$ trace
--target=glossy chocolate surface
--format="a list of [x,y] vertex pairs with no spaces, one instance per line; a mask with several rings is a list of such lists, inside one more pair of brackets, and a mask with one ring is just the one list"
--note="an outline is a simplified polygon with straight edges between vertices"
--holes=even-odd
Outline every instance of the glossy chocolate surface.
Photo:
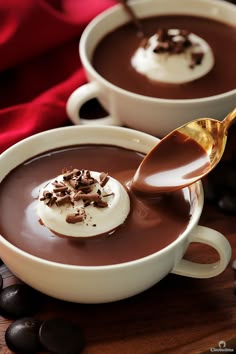
[[190,99],[211,96],[232,90],[236,88],[235,80],[236,76],[235,56],[236,52],[236,26],[232,26],[207,18],[191,16],[170,15],[150,18],[142,20],[144,30],[146,35],[150,36],[156,32],[158,28],[173,28],[186,29],[196,34],[206,40],[211,47],[215,57],[215,63],[214,67],[208,74],[201,78],[190,83],[176,85],[159,83],[148,79],[134,70],[130,63],[131,57],[140,43],[140,38],[137,36],[136,29],[132,23],[123,26],[115,30],[109,34],[98,44],[93,57],[93,64],[96,70],[106,79],[116,85],[129,91],[143,95],[154,97],[172,99]]
[[131,212],[123,225],[116,229],[114,233],[93,239],[79,240],[73,240],[56,236],[40,223],[35,212],[35,208],[37,201],[39,186],[46,181],[58,175],[64,167],[74,167],[107,172],[113,177],[118,179],[126,188],[144,156],[137,152],[112,146],[83,145],[76,147],[66,148],[46,153],[19,166],[10,173],[0,185],[0,232],[5,238],[18,247],[32,254],[45,259],[68,264],[93,265],[115,264],[140,258],[153,253],[170,244],[185,230],[190,218],[190,191],[186,189],[154,199],[140,199],[129,191],[131,202]]
[[183,134],[177,131],[175,131],[162,140],[154,147],[149,156],[144,159],[138,170],[132,183],[132,188],[142,194],[146,194],[152,196],[158,195],[158,193],[169,192],[190,184],[192,179],[202,175],[209,167],[210,162],[207,154],[203,147],[194,140]]

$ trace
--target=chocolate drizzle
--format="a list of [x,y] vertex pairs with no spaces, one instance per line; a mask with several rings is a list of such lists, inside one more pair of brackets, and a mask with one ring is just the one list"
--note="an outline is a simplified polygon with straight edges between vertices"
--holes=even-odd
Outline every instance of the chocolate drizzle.
[[81,201],[81,207],[76,206],[75,213],[66,214],[66,222],[74,224],[75,223],[83,222],[86,218],[86,212],[85,210],[87,206],[92,205],[97,208],[104,208],[108,207],[108,202],[103,199],[115,193],[103,194],[101,189],[105,186],[109,179],[108,173],[101,172],[98,180],[94,178],[89,170],[67,169],[63,169],[62,173],[63,175],[63,181],[59,181],[56,179],[52,184],[54,188],[52,192],[48,190],[44,190],[39,200],[45,203],[49,207],[55,206],[60,207],[69,204],[74,207],[75,202]]

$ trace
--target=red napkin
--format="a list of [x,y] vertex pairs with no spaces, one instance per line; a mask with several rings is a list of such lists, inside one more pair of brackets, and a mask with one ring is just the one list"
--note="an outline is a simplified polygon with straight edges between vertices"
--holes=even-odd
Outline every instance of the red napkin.
[[1,26],[0,37],[0,153],[13,144],[22,139],[38,132],[70,124],[65,109],[66,101],[75,88],[87,82],[84,73],[78,54],[78,45],[81,34],[87,24],[98,14],[115,3],[114,0],[6,0],[0,0],[0,22]]

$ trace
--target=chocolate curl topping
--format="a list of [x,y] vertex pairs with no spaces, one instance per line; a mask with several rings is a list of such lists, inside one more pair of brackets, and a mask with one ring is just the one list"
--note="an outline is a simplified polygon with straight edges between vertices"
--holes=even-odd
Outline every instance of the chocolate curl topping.
[[74,178],[70,178],[72,179],[68,179],[70,180],[68,181],[71,187],[75,189],[77,188],[78,184],[78,180]]
[[108,181],[109,180],[108,173],[101,172],[100,177],[99,175],[100,183],[101,187],[104,187]]
[[85,185],[90,185],[94,183],[96,181],[92,178],[88,178],[85,176],[81,177],[81,178],[80,182]]
[[76,189],[79,191],[81,191],[85,193],[90,193],[92,191],[92,187],[90,186],[88,186],[84,185],[86,186],[81,186],[78,188]]
[[95,207],[102,208],[108,207],[108,203],[107,202],[100,199],[101,200],[96,201],[94,204]]
[[163,42],[167,41],[169,37],[168,36],[168,32],[165,28],[162,28],[158,29],[157,33],[159,42]]
[[189,38],[189,32],[185,30],[181,30],[177,33],[179,34],[174,34],[170,33],[167,29],[162,28],[157,31],[158,39],[158,44],[154,50],[155,53],[161,53],[166,52],[169,54],[183,53],[184,52],[186,48],[191,47],[192,43]]
[[101,196],[97,193],[89,193],[85,194],[87,193],[78,192],[74,197],[75,202],[76,201],[81,200],[81,199],[86,201],[87,200],[93,202],[97,202],[101,200]]
[[68,214],[66,217],[66,222],[73,224],[80,222],[82,222],[84,220],[84,216],[82,214],[78,214],[76,213],[74,214]]
[[201,51],[197,52],[195,52],[191,53],[191,57],[192,61],[190,64],[190,68],[194,68],[196,65],[200,65],[202,62],[204,55],[205,54]]
[[53,196],[46,202],[46,204],[48,207],[52,207],[55,203],[57,199],[57,197]]
[[70,180],[73,176],[73,171],[69,171],[71,172],[67,172],[63,177],[64,180],[66,181]]
[[70,195],[65,195],[61,197],[58,197],[56,200],[56,204],[57,206],[61,206],[67,204],[67,203],[71,203],[71,200]]
[[68,190],[68,187],[66,186],[60,186],[62,187],[57,187],[53,189],[53,192],[57,193],[62,192],[64,192]]
[[57,188],[64,187],[65,185],[66,184],[56,181],[55,181],[52,183],[53,187],[54,185],[56,189]]
[[51,198],[53,194],[50,192],[46,190],[44,190],[43,195],[40,199],[42,201],[46,199],[47,199]]
[[[108,206],[108,203],[102,199],[109,196],[115,194],[112,192],[106,195],[102,195],[102,190],[98,188],[97,184],[104,187],[109,180],[108,173],[101,172],[99,176],[99,181],[92,177],[90,170],[85,170],[71,169],[69,170],[65,168],[63,171],[63,178],[64,182],[58,182],[56,179],[52,184],[54,187],[52,192],[45,190],[40,200],[45,202],[47,206],[51,207],[55,205],[59,207],[69,203],[74,206],[74,201],[82,201],[81,206],[77,209],[75,213],[69,214],[67,215],[66,220],[69,223],[73,223],[82,222],[86,217],[86,213],[84,208],[90,205],[99,208],[104,208]],[[93,192],[94,187],[98,190],[95,192]]]
[[91,176],[89,171],[86,171],[86,173],[82,175],[80,179],[80,183],[82,183],[84,185],[90,185],[96,183],[96,180],[92,177]]
[[77,169],[73,169],[72,171],[70,170],[65,173],[63,177],[63,179],[67,181],[71,179],[73,176],[77,176],[80,175],[81,171]]

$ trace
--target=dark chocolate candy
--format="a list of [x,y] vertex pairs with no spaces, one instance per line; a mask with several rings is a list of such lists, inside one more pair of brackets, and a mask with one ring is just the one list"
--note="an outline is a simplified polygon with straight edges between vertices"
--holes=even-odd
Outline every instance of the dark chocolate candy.
[[8,348],[14,352],[19,353],[26,354],[31,353],[36,353],[42,351],[42,346],[39,340],[39,329],[42,322],[36,318],[28,317],[24,317],[26,318],[19,319],[13,322],[7,329],[5,335],[5,340]]
[[52,318],[54,319],[49,319],[43,322],[39,330],[39,338],[42,345],[47,350],[51,353],[58,354],[79,354],[83,350],[85,342],[83,334],[80,327],[76,324],[67,320],[60,318]]
[[41,294],[35,290],[25,284],[14,284],[7,287],[2,290],[0,294],[0,313],[5,317],[12,318],[16,319],[21,317],[30,316],[34,314],[39,310],[41,299]]

